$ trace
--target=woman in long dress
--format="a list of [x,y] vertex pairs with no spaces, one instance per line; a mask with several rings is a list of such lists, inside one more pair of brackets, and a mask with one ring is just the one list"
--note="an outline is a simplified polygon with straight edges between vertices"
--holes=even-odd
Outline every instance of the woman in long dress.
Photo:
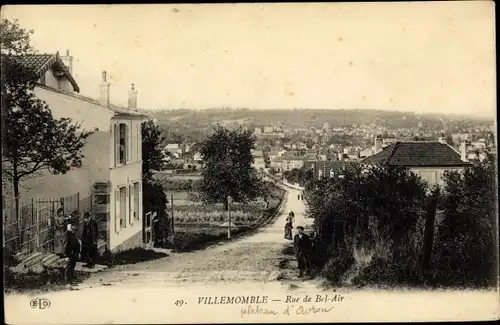
[[54,253],[58,255],[63,255],[64,253],[65,239],[65,235],[67,223],[67,219],[64,215],[64,211],[63,208],[59,208],[55,217],[54,218]]
[[293,240],[292,239],[292,233],[294,217],[294,213],[292,212],[290,212],[286,220],[285,229],[285,239]]

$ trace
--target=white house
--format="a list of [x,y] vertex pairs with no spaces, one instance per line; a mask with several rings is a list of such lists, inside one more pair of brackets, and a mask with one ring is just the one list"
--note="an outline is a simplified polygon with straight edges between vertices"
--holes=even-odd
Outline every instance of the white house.
[[[437,141],[426,141],[398,142],[392,144],[377,153],[363,159],[361,163],[371,165],[381,163],[387,163],[391,165],[406,167],[414,173],[420,176],[431,185],[444,185],[444,180],[443,178],[445,171],[461,171],[470,164],[464,156],[459,152],[446,143],[446,139],[442,137]],[[378,141],[376,146],[381,145]]]
[[102,71],[102,80],[100,86],[100,96],[98,100],[79,95],[79,88],[72,75],[73,59],[68,52],[62,58],[59,53],[30,55],[23,57],[23,63],[37,73],[40,79],[35,89],[36,96],[47,103],[55,118],[70,118],[81,125],[82,129],[96,131],[89,138],[83,149],[84,157],[81,168],[74,169],[63,175],[53,175],[47,172],[40,177],[24,182],[20,195],[23,200],[34,198],[57,198],[78,192],[81,201],[79,205],[80,213],[90,211],[95,215],[106,246],[111,251],[118,251],[143,245],[142,164],[142,147],[141,124],[147,117],[137,111],[137,92],[133,84],[129,92],[128,107],[120,107],[110,103],[110,84],[107,80],[106,72]]

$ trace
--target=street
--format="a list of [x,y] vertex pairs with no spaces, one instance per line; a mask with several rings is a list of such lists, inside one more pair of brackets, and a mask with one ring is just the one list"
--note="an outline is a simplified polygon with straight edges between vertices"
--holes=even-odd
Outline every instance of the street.
[[[291,210],[295,213],[295,226],[307,223],[305,216],[305,207],[303,201],[296,198],[301,191],[293,189],[287,189],[287,194],[280,214],[274,222],[256,233],[235,240],[231,242],[221,243],[199,251],[184,253],[169,252],[169,256],[155,260],[113,268],[103,272],[97,273],[80,286],[87,287],[103,284],[110,285],[123,285],[152,282],[186,284],[186,282],[233,282],[252,281],[267,282],[282,278],[286,272],[287,277],[293,278],[296,264],[292,254],[284,255],[283,251],[287,246],[291,247],[291,241],[284,239],[284,226],[286,217]],[[287,268],[283,268],[284,261],[288,261]],[[280,261],[282,265],[280,270]]]

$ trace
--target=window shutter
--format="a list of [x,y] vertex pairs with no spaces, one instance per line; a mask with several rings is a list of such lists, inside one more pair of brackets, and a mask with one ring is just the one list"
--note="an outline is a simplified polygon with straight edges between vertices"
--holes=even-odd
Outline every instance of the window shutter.
[[134,190],[133,185],[130,185],[129,188],[129,224],[132,225],[133,225],[134,215]]
[[115,232],[119,234],[120,228],[120,191],[119,189],[115,191]]
[[131,122],[130,127],[130,135],[131,133],[130,140],[130,153],[132,163],[137,161],[136,154],[136,144],[134,140],[136,137],[135,130],[133,122]]
[[127,163],[131,161],[129,146],[130,148],[130,139],[129,141],[130,135],[130,124],[125,124],[125,159]]
[[120,161],[120,131],[119,124],[115,124],[114,126],[115,138],[114,136],[115,146],[115,166],[119,165]]
[[137,156],[139,161],[142,160],[142,124],[140,123],[138,123],[137,128],[138,129],[137,144],[138,149],[137,152]]

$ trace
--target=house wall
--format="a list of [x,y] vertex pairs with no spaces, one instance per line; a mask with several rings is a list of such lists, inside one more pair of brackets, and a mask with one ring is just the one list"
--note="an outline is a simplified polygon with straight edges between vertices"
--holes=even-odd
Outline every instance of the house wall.
[[445,171],[463,171],[463,167],[413,167],[409,170],[418,175],[423,179],[428,182],[429,185],[437,185],[444,186],[444,175]]
[[[142,245],[143,214],[142,203],[142,155],[141,118],[135,117],[115,116],[115,113],[102,106],[68,94],[64,94],[41,87],[37,87],[34,92],[38,98],[47,102],[55,118],[70,117],[85,130],[98,130],[94,135],[90,136],[88,143],[84,148],[85,161],[83,167],[72,171],[62,176],[48,176],[35,182],[30,195],[38,195],[49,192],[51,197],[72,194],[79,191],[81,196],[91,196],[91,188],[94,182],[109,181],[111,185],[108,226],[108,249],[115,251]],[[115,157],[116,153],[114,125],[118,123],[125,123],[128,128],[128,135],[126,164],[122,165],[116,164]],[[126,187],[125,209],[120,209],[120,201],[116,191],[122,187]],[[125,218],[125,224],[121,228],[120,223],[121,216]],[[134,192],[138,193],[138,199],[133,198]],[[136,217],[134,218],[132,209],[136,210]],[[134,183],[137,183],[136,187],[134,191]]]
[[51,110],[54,118],[70,117],[75,122],[81,124],[81,127],[86,130],[92,130],[96,128],[101,131],[108,131],[110,123],[110,119],[114,116],[114,112],[95,104],[70,95],[57,92],[41,87],[35,87],[35,95],[40,99],[45,101]]
[[50,69],[45,72],[44,77],[45,78],[42,78],[41,82],[48,87],[60,90],[68,93],[73,91],[73,88],[71,83],[68,78],[64,76],[58,77],[55,76],[52,69]]
[[81,168],[73,169],[63,175],[54,175],[47,171],[42,172],[40,177],[32,178],[21,183],[20,194],[22,200],[28,200],[32,198],[56,198],[64,196],[72,195],[79,192],[81,199],[90,197],[91,193],[91,188],[94,182],[109,180],[109,158],[110,149],[108,140],[109,136],[108,132],[99,131],[89,136],[82,152],[84,156]]
[[264,168],[265,166],[264,158],[254,158],[254,167],[259,168]]
[[[117,153],[114,149],[109,156],[110,172],[110,180],[112,188],[110,198],[109,249],[113,251],[135,247],[142,245],[143,214],[142,199],[142,145],[140,128],[142,120],[134,117],[113,117],[110,125],[109,147],[115,148],[115,124],[125,123],[130,131],[128,145],[126,164],[118,164],[115,158]],[[125,203],[122,203],[119,190],[124,187],[126,188]],[[138,189],[138,197],[137,202],[134,202],[135,189]],[[125,219],[125,223],[119,224],[121,219]],[[135,217],[133,213],[134,208],[137,208]],[[123,206],[125,206],[125,211],[122,210]],[[132,242],[129,240],[135,238]],[[133,188],[136,183],[137,187]],[[138,201],[139,205],[135,206]]]

